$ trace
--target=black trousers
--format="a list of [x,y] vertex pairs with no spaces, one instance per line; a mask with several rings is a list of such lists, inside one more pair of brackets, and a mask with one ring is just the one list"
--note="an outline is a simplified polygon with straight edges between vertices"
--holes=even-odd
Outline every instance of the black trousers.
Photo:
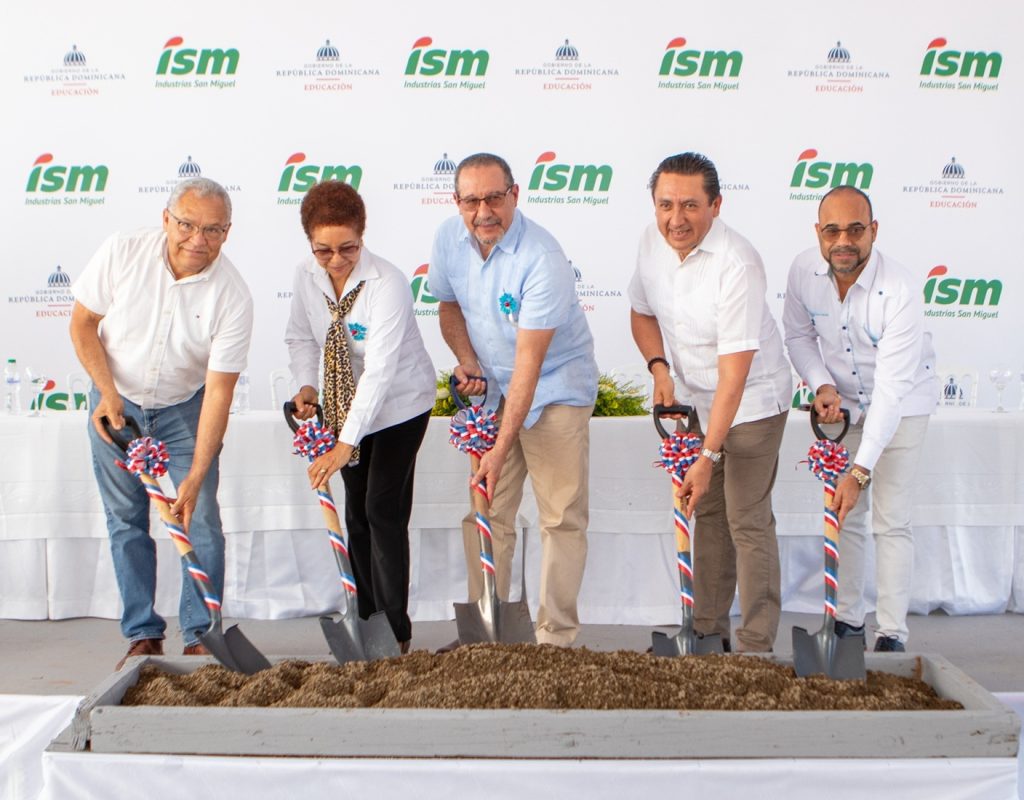
[[397,640],[403,642],[411,639],[411,621],[408,615],[410,567],[408,524],[411,515],[416,457],[427,427],[430,415],[428,411],[414,418],[368,435],[360,443],[360,463],[341,470],[346,492],[345,517],[351,561],[358,590],[358,611],[363,620],[379,610],[385,613]]

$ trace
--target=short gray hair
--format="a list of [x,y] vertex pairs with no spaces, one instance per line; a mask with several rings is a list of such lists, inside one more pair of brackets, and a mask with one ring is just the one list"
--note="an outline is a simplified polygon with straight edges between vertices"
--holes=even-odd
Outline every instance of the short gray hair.
[[456,193],[458,192],[458,179],[464,169],[486,166],[497,166],[503,171],[507,189],[511,188],[515,182],[510,168],[506,160],[495,154],[484,152],[474,154],[463,159],[457,167],[454,178]]
[[231,220],[232,206],[229,194],[222,185],[208,178],[198,177],[183,180],[178,183],[171,192],[166,206],[168,210],[175,208],[185,194],[191,193],[200,198],[214,196],[222,200],[226,209],[229,223]]

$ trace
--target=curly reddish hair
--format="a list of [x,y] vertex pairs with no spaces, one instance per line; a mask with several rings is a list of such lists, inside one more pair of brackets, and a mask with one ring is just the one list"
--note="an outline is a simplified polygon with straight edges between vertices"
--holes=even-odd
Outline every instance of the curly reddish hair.
[[356,190],[347,183],[333,180],[320,183],[314,186],[306,193],[300,208],[301,223],[307,237],[311,237],[314,229],[324,226],[348,226],[361,236],[365,229],[366,219],[365,204]]

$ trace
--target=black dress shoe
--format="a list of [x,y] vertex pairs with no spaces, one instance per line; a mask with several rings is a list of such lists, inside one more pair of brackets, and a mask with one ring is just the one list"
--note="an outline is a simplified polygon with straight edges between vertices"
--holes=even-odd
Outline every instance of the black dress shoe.
[[854,626],[837,619],[835,621],[835,633],[838,638],[848,638],[863,637],[865,633],[863,623],[859,626]]
[[905,645],[899,639],[894,636],[879,636],[875,643],[874,652],[906,652]]

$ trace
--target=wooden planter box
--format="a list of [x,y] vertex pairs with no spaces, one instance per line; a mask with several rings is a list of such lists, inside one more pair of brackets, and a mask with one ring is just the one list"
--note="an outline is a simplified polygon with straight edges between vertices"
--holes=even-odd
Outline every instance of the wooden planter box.
[[866,654],[867,669],[923,678],[940,696],[961,702],[963,711],[878,712],[834,711],[798,712],[676,711],[333,709],[307,709],[120,706],[125,691],[137,681],[140,666],[152,662],[168,672],[184,674],[213,659],[181,656],[133,658],[123,670],[108,677],[80,704],[73,722],[51,744],[50,750],[89,750],[93,752],[322,757],[419,757],[661,759],[716,758],[911,758],[1014,757],[1019,749],[1020,720],[982,687],[939,655]]

